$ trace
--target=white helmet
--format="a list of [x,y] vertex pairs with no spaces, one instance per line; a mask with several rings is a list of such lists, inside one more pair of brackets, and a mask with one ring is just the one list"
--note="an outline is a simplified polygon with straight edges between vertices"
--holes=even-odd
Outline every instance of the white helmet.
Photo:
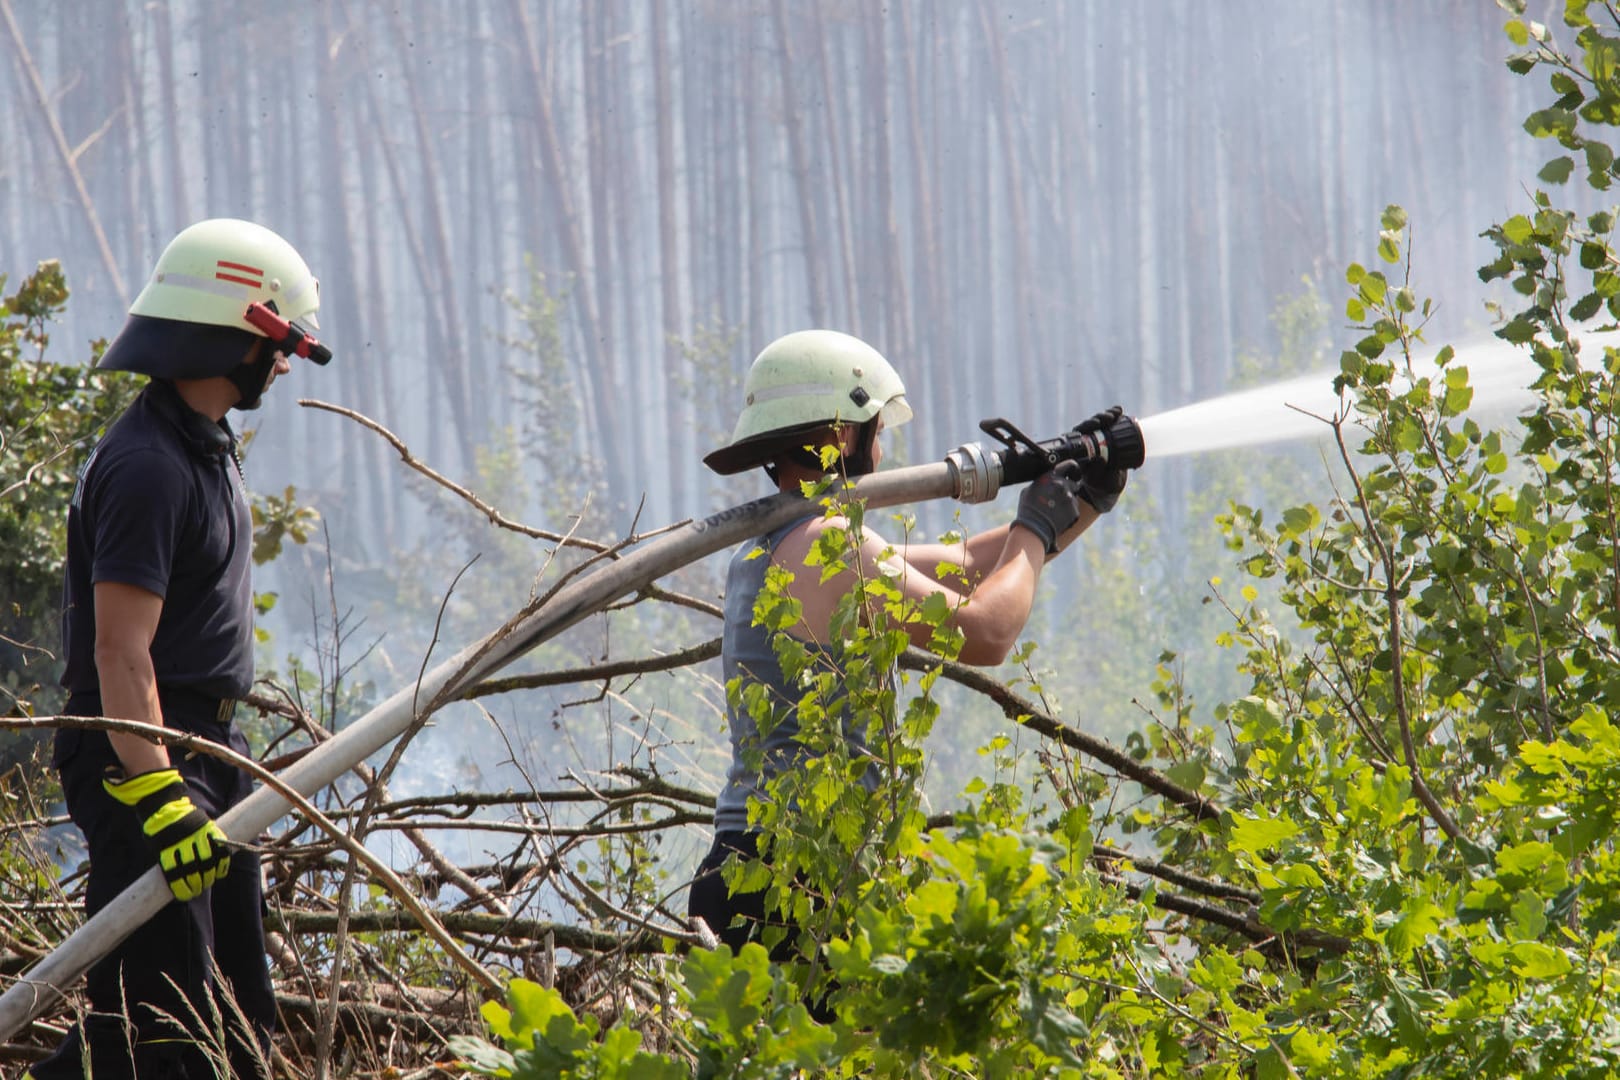
[[913,416],[899,375],[875,348],[852,336],[832,330],[807,330],[788,334],[768,344],[753,361],[745,380],[745,404],[729,444],[705,456],[706,465],[725,476],[768,463],[783,454],[801,450],[807,436],[834,423],[866,424],[880,417],[888,428],[905,423]]
[[151,279],[130,307],[131,314],[248,329],[263,334],[243,319],[247,305],[256,301],[272,305],[281,318],[319,328],[314,316],[319,306],[318,281],[293,246],[269,228],[245,220],[221,218],[197,222],[176,235],[159,258]]
[[260,337],[270,336],[246,317],[250,304],[262,304],[284,320],[318,329],[319,283],[297,251],[277,233],[253,222],[228,218],[203,220],[184,229],[163,249],[149,281],[129,308],[129,321],[98,362],[97,367],[141,372],[161,378],[196,378],[228,374],[239,364],[251,338],[201,329],[214,327]]

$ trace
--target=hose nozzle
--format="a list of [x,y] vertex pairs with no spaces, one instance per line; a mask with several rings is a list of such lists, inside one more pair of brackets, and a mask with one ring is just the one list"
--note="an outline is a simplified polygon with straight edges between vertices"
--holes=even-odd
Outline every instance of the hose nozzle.
[[1130,416],[1122,415],[1106,431],[1095,433],[1097,449],[1092,456],[1098,456],[1118,469],[1134,469],[1140,467],[1145,459],[1145,443],[1141,428],[1137,421]]
[[1144,463],[1145,443],[1139,423],[1134,418],[1121,414],[1105,429],[1081,431],[1078,427],[1060,437],[1038,444],[1004,418],[982,420],[980,428],[1003,445],[999,448],[968,442],[945,457],[955,479],[956,499],[972,504],[992,500],[1002,486],[1029,482],[1065,460],[1084,461],[1099,459],[1118,469],[1136,469]]

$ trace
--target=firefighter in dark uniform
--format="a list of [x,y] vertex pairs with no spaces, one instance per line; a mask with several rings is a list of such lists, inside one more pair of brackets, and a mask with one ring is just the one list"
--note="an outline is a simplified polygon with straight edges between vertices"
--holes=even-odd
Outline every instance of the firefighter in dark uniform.
[[[99,367],[147,373],[152,380],[96,446],[82,467],[69,514],[63,624],[67,715],[116,717],[160,724],[247,752],[232,709],[253,682],[252,522],[228,409],[253,409],[296,351],[324,362],[331,355],[305,334],[318,308],[318,282],[293,247],[268,228],[236,219],[211,219],[186,228],[168,246]],[[158,863],[176,899],[87,973],[90,1012],[49,1058],[31,1067],[32,1078],[266,1076],[275,1004],[263,942],[261,879],[257,855],[230,845],[215,819],[250,794],[250,776],[216,757],[183,754],[133,734],[64,729],[58,731],[54,755],[70,815],[86,837],[89,857],[87,912],[92,915]]]

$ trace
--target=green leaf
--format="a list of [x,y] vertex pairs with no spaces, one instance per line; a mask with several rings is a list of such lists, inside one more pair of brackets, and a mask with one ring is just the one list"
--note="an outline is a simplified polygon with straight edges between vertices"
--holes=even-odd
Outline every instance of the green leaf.
[[449,1048],[468,1069],[481,1075],[497,1077],[511,1077],[516,1067],[512,1054],[480,1038],[462,1035],[456,1035],[449,1040]]
[[1195,759],[1178,763],[1165,770],[1166,777],[1183,788],[1197,792],[1203,785],[1206,778],[1206,771],[1203,764]]
[[1452,416],[1459,415],[1467,409],[1472,402],[1474,395],[1474,389],[1469,386],[1448,388],[1444,396],[1442,409],[1445,415]]
[[1252,817],[1234,813],[1231,828],[1233,850],[1253,854],[1260,854],[1297,835],[1300,827],[1283,815],[1262,817]]
[[1378,248],[1379,257],[1388,263],[1397,263],[1400,258],[1399,235],[1388,231],[1380,232]]
[[1424,943],[1427,936],[1439,930],[1444,912],[1429,900],[1420,896],[1411,896],[1406,901],[1399,916],[1388,932],[1386,942],[1391,950],[1399,956],[1405,957]]
[[1300,536],[1306,533],[1320,522],[1320,513],[1314,505],[1299,507],[1292,507],[1285,510],[1282,516],[1282,523],[1285,530],[1296,536]]
[[1368,359],[1376,359],[1381,355],[1386,345],[1380,337],[1375,334],[1363,338],[1356,343],[1356,351]]
[[1503,339],[1516,344],[1522,344],[1533,340],[1538,329],[1534,322],[1522,316],[1517,316],[1497,332]]
[[1563,951],[1534,941],[1523,941],[1514,944],[1510,950],[1515,971],[1522,977],[1535,980],[1556,978],[1569,974],[1574,968],[1569,956]]
[[1588,293],[1570,306],[1568,314],[1571,319],[1578,322],[1584,322],[1595,316],[1603,305],[1603,297],[1594,291]]
[[1573,158],[1567,155],[1561,155],[1548,162],[1538,173],[1538,178],[1545,182],[1555,184],[1562,184],[1566,182],[1571,174],[1574,164]]
[[1360,298],[1368,305],[1380,305],[1384,300],[1387,289],[1387,284],[1386,280],[1381,272],[1372,272],[1364,275],[1357,287]]
[[1528,133],[1537,138],[1558,137],[1561,141],[1573,137],[1576,125],[1576,115],[1568,109],[1550,108],[1533,112],[1525,121],[1523,127]]
[[1585,154],[1588,171],[1592,173],[1607,173],[1615,162],[1614,150],[1605,143],[1594,140],[1588,140],[1583,148]]
[[1524,244],[1528,242],[1533,234],[1533,226],[1530,220],[1522,215],[1515,215],[1502,224],[1502,232],[1510,242],[1517,244]]

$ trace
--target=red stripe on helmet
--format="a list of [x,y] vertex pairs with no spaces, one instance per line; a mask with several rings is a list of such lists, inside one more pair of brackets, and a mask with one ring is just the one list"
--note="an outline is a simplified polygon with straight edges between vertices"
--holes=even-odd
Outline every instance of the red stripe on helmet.
[[216,264],[218,268],[240,271],[258,276],[262,278],[264,271],[260,268],[244,264],[237,263],[224,260],[218,260]]
[[260,287],[264,283],[259,279],[254,279],[217,272],[215,276],[216,279],[241,284],[252,287]]

